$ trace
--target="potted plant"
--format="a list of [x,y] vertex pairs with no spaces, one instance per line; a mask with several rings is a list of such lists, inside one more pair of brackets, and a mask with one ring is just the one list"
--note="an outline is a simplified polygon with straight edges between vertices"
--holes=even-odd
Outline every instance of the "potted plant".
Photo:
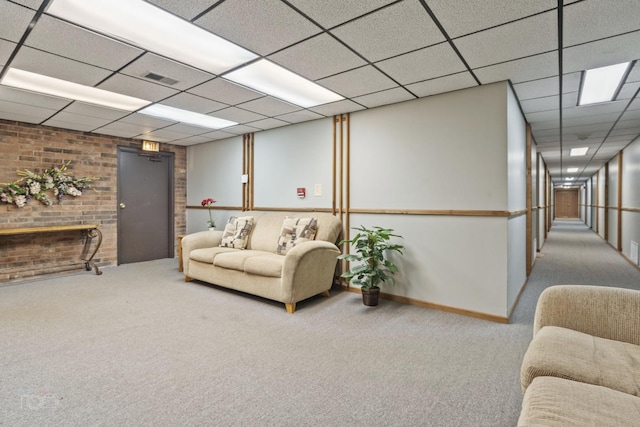
[[404,246],[389,242],[392,237],[403,238],[393,233],[393,229],[389,229],[376,226],[369,228],[361,226],[353,228],[359,232],[350,240],[342,240],[340,244],[347,243],[353,246],[355,253],[343,254],[337,258],[357,263],[341,275],[351,283],[361,287],[363,298],[363,303],[368,306],[374,306],[378,304],[380,285],[385,283],[391,286],[394,282],[393,274],[399,271],[397,266],[386,258],[388,252],[397,252],[402,255]]
[[202,200],[201,205],[202,207],[206,207],[208,209],[209,213],[209,221],[207,221],[208,226],[210,230],[214,230],[215,228],[215,223],[212,217],[211,213],[211,209],[212,205],[217,201],[212,198],[207,198]]

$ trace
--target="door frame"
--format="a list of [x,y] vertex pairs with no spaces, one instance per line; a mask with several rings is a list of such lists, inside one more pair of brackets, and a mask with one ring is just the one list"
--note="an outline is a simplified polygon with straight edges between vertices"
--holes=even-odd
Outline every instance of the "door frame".
[[175,153],[171,152],[148,152],[137,148],[125,146],[117,146],[117,181],[116,185],[117,189],[116,207],[117,215],[117,228],[116,232],[117,244],[117,265],[121,265],[121,253],[122,239],[120,238],[121,222],[121,218],[119,205],[121,198],[121,185],[123,185],[121,178],[120,163],[119,161],[121,153],[130,153],[148,157],[161,157],[166,158],[168,162],[169,172],[168,183],[169,181],[168,196],[169,233],[168,249],[167,258],[173,258],[175,254],[174,242],[175,238],[175,169]]

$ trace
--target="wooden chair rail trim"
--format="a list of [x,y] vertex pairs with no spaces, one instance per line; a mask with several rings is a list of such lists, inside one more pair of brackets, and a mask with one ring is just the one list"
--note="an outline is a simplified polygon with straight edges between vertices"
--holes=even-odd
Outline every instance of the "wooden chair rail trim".
[[49,232],[67,231],[74,230],[84,230],[97,229],[99,225],[95,224],[79,224],[77,225],[51,226],[37,227],[18,228],[0,229],[0,235],[8,235],[29,234]]

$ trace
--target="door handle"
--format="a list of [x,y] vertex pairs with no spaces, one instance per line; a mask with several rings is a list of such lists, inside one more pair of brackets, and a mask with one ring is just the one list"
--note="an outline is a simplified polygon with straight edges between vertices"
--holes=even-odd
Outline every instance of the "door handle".
[[119,205],[120,208],[123,209],[126,207],[125,203],[121,202]]

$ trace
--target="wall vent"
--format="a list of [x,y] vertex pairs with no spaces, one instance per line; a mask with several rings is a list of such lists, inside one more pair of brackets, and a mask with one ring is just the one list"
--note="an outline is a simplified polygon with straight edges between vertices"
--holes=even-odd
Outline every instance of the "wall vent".
[[144,74],[143,73],[142,77],[159,82],[164,84],[171,85],[175,85],[179,81],[156,73],[150,72],[148,72]]

